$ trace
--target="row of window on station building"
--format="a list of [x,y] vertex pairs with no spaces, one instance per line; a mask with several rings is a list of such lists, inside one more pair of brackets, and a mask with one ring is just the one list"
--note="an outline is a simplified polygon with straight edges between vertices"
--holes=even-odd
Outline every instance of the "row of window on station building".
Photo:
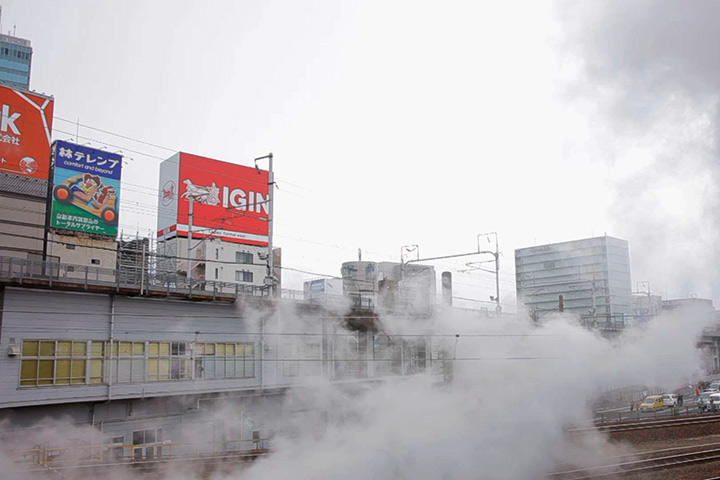
[[58,340],[23,340],[20,382],[20,387],[32,387],[58,385],[79,385],[108,383],[111,377],[117,383],[152,382],[189,379],[240,378],[254,378],[255,352],[255,343],[162,342],[156,341],[134,342],[112,342],[101,340],[73,341]]
[[[185,380],[254,378],[258,352],[254,342],[191,342],[76,340],[43,340],[25,339],[22,344],[22,355],[19,387],[83,385],[114,383],[135,383]],[[338,337],[332,345],[333,375],[339,377],[368,376],[371,367],[375,375],[412,374],[425,371],[429,359],[434,369],[441,369],[442,352],[436,349],[426,356],[426,346],[423,340],[403,340],[391,343],[386,336],[375,335],[368,353],[367,340],[351,335]],[[328,372],[327,362],[323,362],[321,338],[315,341],[295,340],[282,342],[277,357],[264,359],[273,362],[280,362],[282,374],[287,377],[321,375]]]

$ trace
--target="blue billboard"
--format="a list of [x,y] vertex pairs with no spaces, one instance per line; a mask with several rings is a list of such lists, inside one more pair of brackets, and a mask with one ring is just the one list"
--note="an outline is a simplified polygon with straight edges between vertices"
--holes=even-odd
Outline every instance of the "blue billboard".
[[122,155],[58,140],[53,145],[54,159],[53,188],[50,227],[115,237],[118,232],[119,195],[122,165]]

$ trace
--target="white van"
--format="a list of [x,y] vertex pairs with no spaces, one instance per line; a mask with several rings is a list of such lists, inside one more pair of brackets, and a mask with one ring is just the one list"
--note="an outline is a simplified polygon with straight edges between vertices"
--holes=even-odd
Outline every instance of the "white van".
[[663,405],[666,407],[673,407],[677,406],[678,402],[678,396],[675,394],[663,394],[662,397],[663,401]]

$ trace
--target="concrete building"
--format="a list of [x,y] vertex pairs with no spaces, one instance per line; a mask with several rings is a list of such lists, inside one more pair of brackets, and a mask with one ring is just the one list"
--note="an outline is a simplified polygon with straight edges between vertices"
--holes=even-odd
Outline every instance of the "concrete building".
[[[33,262],[27,267],[31,270],[52,269],[56,278],[85,278],[91,268],[96,279],[111,280],[110,274],[117,268],[117,244],[113,236],[95,234],[50,227],[48,209],[50,190],[53,183],[46,178],[52,173],[44,172],[43,179],[11,173],[0,172],[0,257],[24,259]],[[50,162],[49,153],[45,163]]]
[[663,312],[667,312],[687,310],[691,310],[695,312],[712,315],[715,313],[714,302],[710,299],[697,298],[695,295],[687,298],[677,299],[662,300],[661,307]]
[[293,417],[314,414],[309,405],[283,402],[289,387],[312,389],[321,377],[351,391],[359,383],[421,373],[442,377],[444,370],[442,347],[427,337],[380,334],[366,311],[355,322],[367,327],[348,331],[353,317],[301,302],[281,303],[275,300],[244,295],[216,297],[198,292],[191,298],[160,290],[128,291],[112,282],[71,280],[57,284],[52,276],[40,272],[28,279],[0,262],[0,423],[0,443],[14,446],[11,455],[19,468],[74,468],[97,465],[136,463],[161,459],[170,461],[245,454],[266,449],[274,433],[292,437]]
[[[266,286],[270,215],[267,172],[244,166],[179,152],[160,164],[158,208],[158,255],[165,260],[159,263],[162,271],[200,283],[209,281],[226,283],[230,289],[235,287],[262,288]],[[280,254],[273,248],[273,265],[279,267]],[[279,270],[274,276],[276,286],[280,285]]]
[[29,89],[30,78],[33,52],[30,41],[12,35],[0,34],[0,82],[11,86]]
[[[216,238],[192,239],[190,253],[190,259],[191,276],[194,281],[202,283],[211,280],[232,285],[263,287],[267,268],[265,257],[268,248],[225,241]],[[183,277],[187,276],[188,263],[187,258],[188,237],[167,236],[158,242],[157,256],[164,258],[162,270],[173,272]]]
[[641,322],[650,320],[662,312],[662,296],[645,293],[633,293],[631,300],[631,307],[634,320]]
[[[3,121],[0,127],[0,136],[3,140],[0,144],[0,236],[0,256],[27,259],[41,260],[45,253],[45,232],[50,154],[50,132],[43,126],[51,124],[53,98],[26,90],[27,82],[5,82],[15,62],[4,58],[11,53],[9,41],[21,40],[0,34],[0,95],[7,122]],[[32,104],[35,108],[28,108]]]
[[631,302],[632,297],[628,242],[620,239],[605,236],[518,249],[515,252],[515,263],[517,296],[520,308],[524,307],[535,319],[558,310],[560,306],[559,299],[562,295],[564,311],[579,314],[592,323],[623,323],[625,316],[632,315]]
[[[117,241],[113,238],[104,238],[74,233],[67,234],[51,231],[48,235],[47,257],[49,261],[84,267],[96,267],[100,273],[104,269],[113,270],[117,268]],[[83,267],[66,272],[68,276],[74,278],[81,278],[85,273]],[[110,279],[110,270],[102,278]]]
[[42,259],[43,253],[47,188],[47,180],[24,177],[10,173],[0,172],[0,255],[8,257]]
[[430,312],[436,306],[436,279],[434,267],[412,263],[403,264],[392,262],[351,261],[343,263],[341,271],[344,294],[351,300],[352,304],[362,308],[379,308],[391,311],[396,310],[405,310],[409,312]]
[[342,279],[336,278],[322,278],[305,281],[303,285],[303,297],[306,301],[323,305],[343,305],[347,304],[347,299],[343,291],[343,283]]

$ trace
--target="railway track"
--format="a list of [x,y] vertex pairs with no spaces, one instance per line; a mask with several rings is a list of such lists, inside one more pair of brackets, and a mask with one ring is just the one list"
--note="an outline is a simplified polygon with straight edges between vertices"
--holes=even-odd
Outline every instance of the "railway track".
[[713,443],[698,446],[680,447],[639,453],[634,455],[625,455],[618,457],[610,457],[603,460],[610,462],[590,467],[578,468],[572,468],[555,472],[546,477],[555,480],[584,480],[626,476],[687,466],[716,461],[720,461],[720,443]]
[[720,423],[720,416],[698,416],[696,417],[687,417],[671,419],[643,421],[637,421],[626,423],[607,425],[601,425],[582,427],[573,427],[568,429],[567,433],[571,435],[579,435],[601,431],[601,432],[614,433],[662,428],[670,428],[674,427],[703,425]]

